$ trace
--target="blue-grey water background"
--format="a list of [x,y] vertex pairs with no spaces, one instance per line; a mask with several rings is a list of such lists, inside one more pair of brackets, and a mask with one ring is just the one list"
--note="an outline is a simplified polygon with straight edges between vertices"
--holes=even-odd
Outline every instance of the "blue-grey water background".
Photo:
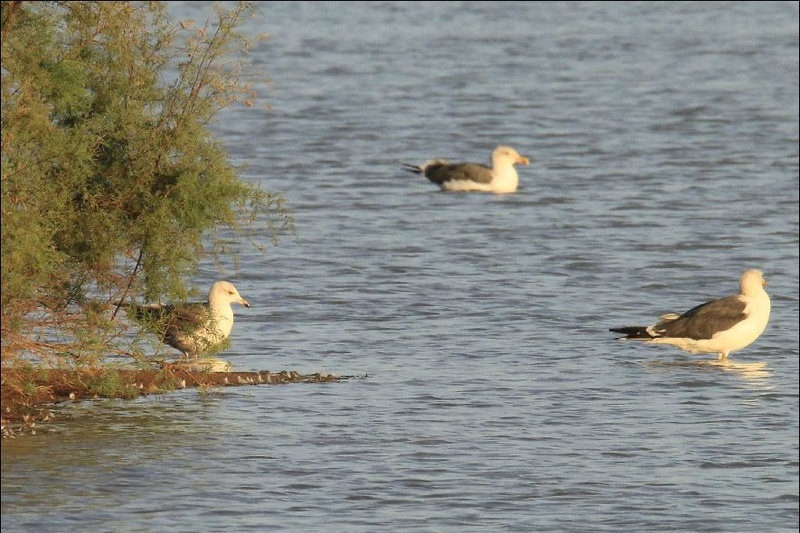
[[[221,276],[232,280],[254,307],[237,310],[232,346],[224,355],[239,370],[323,371],[359,377],[335,384],[241,387],[63,406],[65,418],[31,436],[2,442],[2,531],[796,531],[798,527],[798,8],[797,2],[622,3],[500,2],[260,3],[261,16],[246,25],[248,33],[268,32],[270,39],[252,50],[253,61],[271,84],[257,87],[264,100],[224,111],[214,127],[247,179],[284,194],[298,229],[264,254],[244,245],[239,270],[205,261],[193,284],[202,290]],[[608,327],[639,323],[737,291],[739,273],[750,266],[764,270],[773,304],[771,322],[758,342],[733,355],[730,366],[705,365],[713,356],[689,356],[675,349],[616,342]],[[447,194],[398,166],[438,157],[484,161],[497,144],[509,144],[533,161],[520,169],[521,187],[514,195]],[[203,22],[213,7],[205,2],[174,2],[174,16]]]

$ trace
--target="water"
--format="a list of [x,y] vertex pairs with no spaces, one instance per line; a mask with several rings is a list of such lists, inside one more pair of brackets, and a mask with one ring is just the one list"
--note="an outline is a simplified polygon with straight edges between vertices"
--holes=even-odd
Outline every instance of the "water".
[[[797,3],[281,3],[264,3],[249,32],[267,31],[272,38],[252,55],[272,85],[260,88],[273,109],[238,107],[222,114],[216,128],[247,179],[284,193],[297,222],[298,240],[288,237],[265,255],[244,248],[239,271],[217,272],[209,261],[194,282],[203,290],[219,277],[231,278],[254,308],[238,310],[229,360],[240,370],[326,371],[358,377],[338,384],[244,387],[66,406],[62,414],[75,416],[33,437],[2,442],[2,526],[4,531],[586,531],[794,531],[798,529],[798,12]],[[774,305],[770,324],[762,337],[723,366],[673,349],[614,342],[607,327],[638,323],[736,291],[739,273],[750,266],[764,270]],[[532,166],[520,168],[521,190],[508,196],[441,193],[423,178],[402,172],[397,162],[419,163],[434,157],[482,160],[501,142],[532,158]],[[204,20],[210,3],[174,3],[175,15]]]

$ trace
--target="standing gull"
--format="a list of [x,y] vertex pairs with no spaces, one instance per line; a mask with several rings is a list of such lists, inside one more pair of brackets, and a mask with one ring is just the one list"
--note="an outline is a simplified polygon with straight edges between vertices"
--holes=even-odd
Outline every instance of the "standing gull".
[[200,353],[213,349],[229,337],[233,327],[234,317],[231,303],[238,303],[249,308],[250,304],[241,296],[232,283],[225,281],[217,281],[212,285],[206,302],[175,304],[150,304],[120,303],[121,306],[129,307],[134,318],[159,335],[161,341],[181,351],[183,355],[197,357]]
[[452,163],[441,159],[431,160],[419,166],[403,163],[403,170],[419,174],[423,174],[432,182],[436,184],[444,191],[483,191],[497,193],[507,193],[516,192],[518,185],[518,175],[514,164],[529,165],[529,159],[522,156],[513,148],[506,146],[498,146],[491,154],[491,167],[476,163]]
[[766,282],[761,271],[754,269],[744,270],[740,278],[740,292],[725,298],[710,301],[697,306],[680,315],[672,313],[661,316],[658,322],[650,326],[639,326],[611,328],[610,331],[626,335],[618,339],[627,339],[640,340],[648,344],[666,344],[675,346],[690,353],[717,353],[720,361],[725,361],[730,353],[750,345],[762,334],[769,320],[771,305],[769,296],[764,289]]

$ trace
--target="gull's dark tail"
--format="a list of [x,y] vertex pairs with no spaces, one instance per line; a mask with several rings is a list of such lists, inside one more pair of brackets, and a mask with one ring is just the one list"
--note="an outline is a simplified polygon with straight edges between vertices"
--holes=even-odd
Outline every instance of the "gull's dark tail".
[[618,337],[618,339],[650,339],[655,338],[647,331],[647,327],[643,326],[636,326],[632,327],[624,327],[610,328],[609,331],[625,335],[622,337]]
[[420,166],[401,162],[402,168],[403,170],[417,174],[422,174],[423,170]]

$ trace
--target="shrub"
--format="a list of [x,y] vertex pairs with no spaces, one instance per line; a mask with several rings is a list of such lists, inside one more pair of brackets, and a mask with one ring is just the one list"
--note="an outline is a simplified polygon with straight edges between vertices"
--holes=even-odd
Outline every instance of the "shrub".
[[76,364],[95,363],[108,354],[122,327],[112,303],[138,294],[150,299],[186,297],[185,278],[195,270],[199,256],[221,248],[214,239],[224,227],[239,231],[264,227],[273,244],[280,232],[293,226],[280,196],[241,181],[221,144],[207,128],[219,109],[255,97],[249,81],[245,51],[249,42],[236,31],[246,15],[253,14],[252,6],[244,2],[227,11],[221,9],[203,26],[168,21],[164,4],[156,2],[2,2],[2,250],[2,357],[4,364],[23,355]]

